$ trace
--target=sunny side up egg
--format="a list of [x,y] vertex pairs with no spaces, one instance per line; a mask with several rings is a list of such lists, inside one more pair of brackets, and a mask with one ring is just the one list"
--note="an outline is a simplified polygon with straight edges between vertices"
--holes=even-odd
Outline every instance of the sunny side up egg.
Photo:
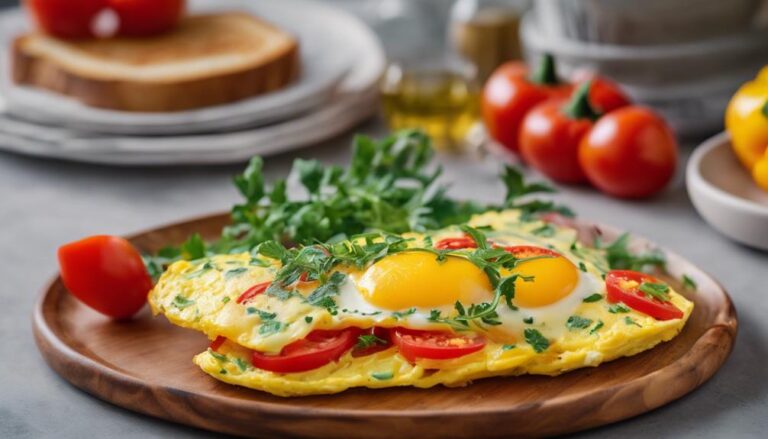
[[[438,259],[433,252],[418,250],[397,252],[363,268],[339,267],[345,278],[335,287],[333,311],[308,303],[307,297],[318,287],[317,282],[300,282],[293,296],[279,299],[267,294],[258,294],[241,303],[241,296],[255,285],[267,285],[281,267],[278,261],[254,260],[250,254],[216,256],[204,261],[181,261],[170,266],[149,297],[154,312],[164,314],[172,323],[203,331],[216,345],[194,358],[196,364],[216,379],[284,396],[339,392],[358,385],[367,387],[461,385],[481,377],[527,373],[554,374],[640,352],[675,336],[682,328],[691,311],[693,304],[673,291],[670,300],[684,313],[682,318],[660,321],[636,311],[612,308],[605,300],[605,260],[600,254],[585,247],[574,248],[575,230],[535,221],[522,221],[516,211],[479,215],[470,222],[474,226],[488,226],[487,239],[522,258],[513,271],[520,276],[515,281],[514,308],[500,303],[491,322],[474,324],[466,333],[481,336],[485,343],[478,351],[452,359],[409,358],[390,344],[361,357],[350,350],[336,360],[310,370],[293,373],[270,372],[251,365],[254,350],[270,358],[319,330],[340,330],[344,328],[403,328],[428,331],[452,331],[439,317],[456,316],[458,303],[465,307],[493,301],[495,292],[486,273],[477,265],[459,254]],[[429,235],[434,243],[463,236],[456,227]],[[412,234],[411,248],[424,246],[425,235]]]

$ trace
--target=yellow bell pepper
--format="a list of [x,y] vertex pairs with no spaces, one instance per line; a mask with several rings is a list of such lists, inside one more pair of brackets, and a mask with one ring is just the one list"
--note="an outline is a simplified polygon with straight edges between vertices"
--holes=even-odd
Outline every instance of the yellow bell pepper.
[[745,167],[750,171],[755,182],[764,190],[768,191],[768,65],[761,70],[755,80],[745,83],[735,94],[730,101],[726,111],[725,126],[731,137],[731,142],[734,152]]

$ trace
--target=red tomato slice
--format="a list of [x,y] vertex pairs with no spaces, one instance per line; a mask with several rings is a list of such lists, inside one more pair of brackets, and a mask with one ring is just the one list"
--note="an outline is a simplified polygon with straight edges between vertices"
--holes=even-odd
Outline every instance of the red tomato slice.
[[252,355],[252,362],[253,366],[261,369],[279,373],[293,373],[306,371],[318,368],[338,359],[356,344],[361,331],[357,328],[348,328],[340,331],[322,330],[314,330],[305,338],[286,345],[277,356],[254,351]]
[[145,267],[140,254],[127,240],[115,236],[99,235],[63,245],[58,250],[58,257],[62,280],[69,291],[83,303],[101,313],[117,319],[128,319],[142,308],[152,287],[152,281]]
[[[622,302],[631,308],[637,311],[648,315],[658,320],[668,320],[682,318],[684,313],[670,302],[647,296],[646,294],[639,290],[639,285],[644,282],[653,283],[660,283],[656,278],[644,273],[628,270],[611,270],[606,277],[607,301],[611,303]],[[627,287],[626,282],[636,282],[638,286]]]
[[391,333],[392,342],[398,347],[400,354],[413,364],[417,358],[436,359],[449,359],[461,357],[481,350],[485,345],[485,339],[479,336],[469,337],[448,332],[412,330],[404,328],[395,328]]
[[476,248],[477,246],[473,239],[469,237],[460,237],[458,238],[448,238],[440,240],[434,247],[439,250],[455,250],[469,248]]
[[226,340],[226,338],[222,336],[218,336],[210,343],[209,348],[214,351],[217,351]]
[[374,327],[364,331],[361,335],[371,335],[375,336],[383,342],[378,342],[367,347],[362,347],[355,346],[352,351],[352,357],[361,357],[373,354],[390,348],[392,346],[390,332],[388,328]]
[[244,292],[236,299],[236,303],[240,304],[248,301],[260,294],[264,293],[271,283],[271,281],[267,281],[262,283],[256,284],[251,287]]
[[165,32],[173,28],[183,14],[185,7],[185,0],[108,0],[112,8],[119,18],[119,31],[120,35],[137,36],[146,36]]
[[520,258],[526,258],[538,256],[550,256],[554,257],[561,256],[560,254],[552,250],[546,248],[534,246],[526,245],[519,245],[517,246],[509,246],[504,248],[507,252],[512,253],[515,257]]

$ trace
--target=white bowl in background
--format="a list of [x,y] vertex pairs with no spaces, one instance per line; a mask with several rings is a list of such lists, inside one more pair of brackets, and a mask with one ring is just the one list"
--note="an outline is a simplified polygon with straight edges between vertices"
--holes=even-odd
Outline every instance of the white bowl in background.
[[689,195],[695,207],[702,217],[713,227],[730,238],[748,246],[768,250],[768,192],[763,191],[754,183],[749,174],[739,162],[732,150],[728,133],[721,133],[707,140],[695,150],[688,163],[686,173],[686,182]]

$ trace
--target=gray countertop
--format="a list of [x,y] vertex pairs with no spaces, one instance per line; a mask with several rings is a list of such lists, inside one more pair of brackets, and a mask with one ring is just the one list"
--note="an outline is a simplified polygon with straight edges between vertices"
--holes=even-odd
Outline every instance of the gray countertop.
[[[0,308],[4,313],[0,325],[0,438],[162,437],[208,437],[212,434],[139,415],[93,398],[69,385],[46,366],[35,346],[30,328],[32,309],[45,282],[56,271],[55,250],[60,244],[95,233],[126,234],[189,217],[228,209],[238,197],[229,180],[242,166],[175,168],[112,168],[33,159],[0,153],[0,249],[7,262],[0,264]],[[768,255],[730,242],[707,226],[692,208],[679,173],[674,185],[658,198],[642,202],[628,202],[611,199],[586,188],[566,188],[557,196],[585,218],[616,225],[646,236],[682,254],[716,277],[729,291],[738,309],[740,328],[735,350],[722,369],[707,383],[693,393],[669,405],[630,420],[583,433],[582,437],[765,437],[768,426],[768,261]],[[446,168],[445,178],[453,183],[454,196],[492,201],[502,197],[502,189],[495,178],[499,165],[492,159],[440,157]],[[350,134],[297,152],[268,158],[265,165],[269,179],[286,174],[294,157],[315,157],[325,162],[346,163]],[[374,120],[359,127],[358,131],[380,134],[385,131],[380,121]]]

